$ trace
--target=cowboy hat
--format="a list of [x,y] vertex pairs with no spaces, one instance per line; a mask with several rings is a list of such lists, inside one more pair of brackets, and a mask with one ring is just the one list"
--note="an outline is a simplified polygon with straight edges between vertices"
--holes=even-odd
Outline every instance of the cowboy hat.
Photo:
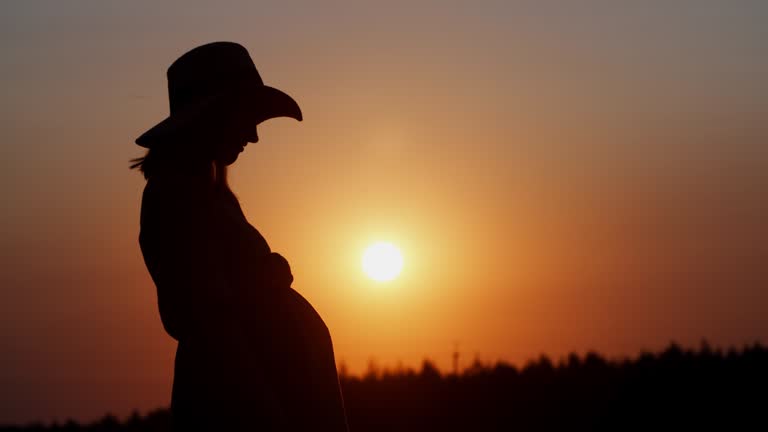
[[232,42],[213,42],[195,48],[182,55],[168,69],[167,73],[170,109],[170,115],[137,138],[135,142],[140,146],[150,148],[181,132],[194,128],[199,119],[230,105],[235,104],[253,118],[254,126],[260,122],[274,117],[290,117],[302,121],[302,113],[296,101],[284,92],[264,84],[248,52],[242,45]]

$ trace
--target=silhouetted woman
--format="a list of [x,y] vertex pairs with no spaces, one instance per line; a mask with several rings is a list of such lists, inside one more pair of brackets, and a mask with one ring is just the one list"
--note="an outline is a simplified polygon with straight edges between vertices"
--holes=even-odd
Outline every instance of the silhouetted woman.
[[303,119],[298,105],[288,94],[264,85],[246,49],[236,43],[218,42],[196,47],[176,60],[167,71],[171,115],[136,139],[136,143],[149,149],[145,157],[136,160],[132,168],[139,168],[147,180],[142,199],[140,245],[149,272],[156,286],[161,320],[167,333],[179,342],[176,353],[171,408],[176,430],[192,431],[291,430],[345,431],[347,427],[329,331],[312,306],[290,287],[293,279],[287,260],[272,251],[264,238],[246,219],[226,180],[227,166],[233,163],[249,142],[257,142],[256,124],[270,118],[282,116]]

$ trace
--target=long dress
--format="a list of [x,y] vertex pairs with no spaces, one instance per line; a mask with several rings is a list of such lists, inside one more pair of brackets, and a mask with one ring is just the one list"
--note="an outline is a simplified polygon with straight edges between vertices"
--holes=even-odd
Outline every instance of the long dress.
[[330,334],[321,317],[305,299],[290,287],[276,287],[270,280],[265,258],[272,252],[265,239],[245,218],[237,200],[229,191],[219,191],[194,177],[178,174],[151,177],[147,182],[142,198],[139,242],[146,266],[156,286],[160,317],[166,332],[178,342],[175,360],[171,408],[175,429],[183,431],[307,430],[346,431],[347,427]]

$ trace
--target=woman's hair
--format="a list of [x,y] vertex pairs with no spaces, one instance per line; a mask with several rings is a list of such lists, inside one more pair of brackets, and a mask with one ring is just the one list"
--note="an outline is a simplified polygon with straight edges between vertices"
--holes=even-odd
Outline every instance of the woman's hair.
[[211,144],[217,142],[221,133],[229,133],[232,127],[229,121],[241,108],[234,104],[224,104],[210,109],[200,121],[149,148],[143,157],[132,159],[130,168],[139,170],[147,180],[158,174],[171,171],[193,173],[207,178],[214,189],[231,193],[227,178],[228,168],[226,164],[211,157]]
[[143,175],[146,180],[162,172],[186,170],[195,170],[207,177],[215,188],[225,190],[230,190],[228,183],[228,172],[227,165],[219,161],[200,158],[195,158],[186,152],[178,151],[177,146],[173,145],[167,145],[149,149],[144,156],[130,160],[131,164],[129,169],[138,169]]

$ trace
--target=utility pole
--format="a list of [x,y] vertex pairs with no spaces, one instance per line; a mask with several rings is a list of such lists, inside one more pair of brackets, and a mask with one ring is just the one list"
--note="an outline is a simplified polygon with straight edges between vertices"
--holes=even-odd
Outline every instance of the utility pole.
[[454,349],[452,357],[453,357],[453,367],[454,375],[458,377],[459,371],[459,355],[460,357],[459,348],[459,344],[458,342],[454,342]]

